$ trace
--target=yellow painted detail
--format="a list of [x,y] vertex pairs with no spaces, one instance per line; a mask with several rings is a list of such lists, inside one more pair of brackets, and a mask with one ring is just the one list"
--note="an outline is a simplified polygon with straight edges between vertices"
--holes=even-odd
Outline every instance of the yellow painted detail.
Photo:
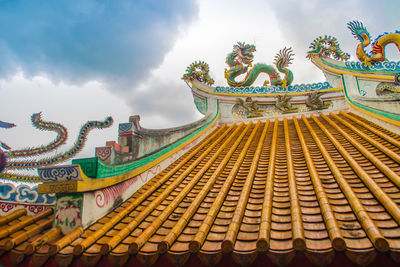
[[370,116],[375,117],[381,120],[394,125],[399,126],[400,126],[400,121],[399,121],[392,119],[386,117],[376,113],[372,112],[369,111],[361,108],[353,104],[346,98],[346,101],[352,108]]

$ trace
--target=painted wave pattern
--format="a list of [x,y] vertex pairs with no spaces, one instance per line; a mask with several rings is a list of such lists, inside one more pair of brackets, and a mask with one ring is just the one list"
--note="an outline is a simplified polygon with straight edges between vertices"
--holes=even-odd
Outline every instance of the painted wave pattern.
[[382,62],[376,62],[371,65],[372,66],[367,66],[362,62],[347,62],[345,63],[347,68],[350,69],[354,70],[373,71],[385,71],[396,72],[400,72],[400,62],[386,61]]
[[304,92],[318,90],[328,89],[333,88],[329,82],[321,82],[319,83],[290,85],[286,87],[275,86],[267,87],[219,87],[221,86],[216,87],[215,92],[221,93],[244,94],[264,94],[277,93],[275,94],[281,93]]

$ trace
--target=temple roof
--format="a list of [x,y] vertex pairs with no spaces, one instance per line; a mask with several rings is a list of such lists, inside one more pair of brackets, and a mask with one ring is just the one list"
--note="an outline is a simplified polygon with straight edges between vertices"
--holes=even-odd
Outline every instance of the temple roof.
[[[5,221],[0,231],[0,241],[3,251],[10,250],[11,259],[15,265],[33,252],[33,260],[40,266],[51,256],[61,266],[67,266],[77,257],[90,267],[105,259],[115,265],[123,265],[131,258],[137,259],[144,265],[156,264],[159,258],[166,256],[174,265],[182,265],[196,255],[204,263],[211,265],[217,264],[224,255],[232,255],[237,264],[250,265],[259,254],[266,253],[273,262],[280,265],[289,263],[298,251],[304,251],[311,262],[323,265],[332,262],[335,253],[345,252],[349,259],[359,264],[367,264],[372,262],[377,253],[391,252],[392,259],[399,259],[400,243],[400,176],[400,137],[363,118],[351,113],[340,112],[327,115],[314,113],[307,116],[289,117],[272,120],[259,120],[219,125],[201,142],[146,184],[122,204],[115,203],[115,209],[86,229],[78,228],[66,236],[60,236],[59,230],[50,229],[51,210],[44,211],[40,219],[17,214]],[[21,228],[12,227],[24,221],[28,223]],[[42,247],[38,238],[50,240]],[[7,246],[9,240],[14,241],[13,246]]]

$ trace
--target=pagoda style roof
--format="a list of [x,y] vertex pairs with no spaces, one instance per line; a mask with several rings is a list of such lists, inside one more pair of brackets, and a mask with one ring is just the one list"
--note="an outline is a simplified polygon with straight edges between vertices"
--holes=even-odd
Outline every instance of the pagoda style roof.
[[[354,114],[341,111],[335,114],[312,114],[219,125],[201,142],[156,176],[124,202],[116,205],[108,214],[84,230],[80,227],[64,236],[47,222],[52,214],[51,210],[44,211],[39,219],[25,216],[20,210],[7,219],[3,219],[0,231],[0,244],[2,251],[9,254],[9,261],[16,265],[31,255],[36,267],[50,260],[61,266],[67,266],[76,261],[81,261],[90,267],[99,264],[121,266],[128,263],[140,263],[144,265],[163,265],[166,259],[174,265],[197,264],[215,265],[226,261],[227,257],[242,265],[249,265],[262,256],[268,261],[280,265],[287,265],[296,257],[303,257],[302,263],[322,265],[334,263],[344,254],[348,257],[340,260],[364,265],[379,261],[393,264],[400,260],[400,136]],[[23,227],[15,227],[23,222]]]

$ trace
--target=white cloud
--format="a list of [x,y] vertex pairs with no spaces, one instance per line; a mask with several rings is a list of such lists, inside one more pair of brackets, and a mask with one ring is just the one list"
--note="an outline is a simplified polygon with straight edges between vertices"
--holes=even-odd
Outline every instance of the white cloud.
[[[199,14],[187,28],[184,24],[178,25],[179,36],[168,53],[164,54],[162,63],[154,65],[149,75],[145,76],[140,84],[128,91],[115,90],[112,83],[107,92],[102,82],[90,82],[78,87],[62,83],[54,84],[42,76],[27,80],[19,74],[10,80],[3,80],[0,84],[0,120],[17,123],[18,127],[8,130],[0,129],[1,139],[15,148],[46,143],[55,136],[37,131],[30,125],[29,116],[35,112],[43,111],[43,118],[64,124],[70,129],[70,142],[72,143],[80,126],[87,120],[102,120],[108,115],[113,115],[115,122],[114,128],[100,131],[95,130],[90,134],[86,151],[77,157],[93,156],[95,146],[103,145],[105,140],[117,140],[117,124],[127,122],[130,115],[140,114],[143,127],[160,128],[176,126],[191,122],[202,117],[195,108],[190,90],[181,79],[187,66],[197,60],[205,60],[210,66],[211,75],[215,80],[217,85],[227,85],[224,76],[225,58],[237,41],[257,44],[254,61],[272,65],[275,54],[285,46],[291,46],[295,54],[293,63],[290,67],[294,74],[294,84],[324,81],[323,73],[309,62],[305,57],[309,44],[320,35],[329,34],[337,37],[343,50],[352,54],[354,61],[357,42],[346,27],[347,22],[354,19],[363,21],[373,38],[385,31],[394,31],[397,26],[397,1],[376,2],[371,0],[335,1],[298,1],[290,0],[274,1],[198,0]],[[395,54],[394,60],[400,58],[397,49],[390,47],[390,54]],[[148,66],[145,55],[139,65]],[[263,81],[260,77],[256,84],[261,85]]]

